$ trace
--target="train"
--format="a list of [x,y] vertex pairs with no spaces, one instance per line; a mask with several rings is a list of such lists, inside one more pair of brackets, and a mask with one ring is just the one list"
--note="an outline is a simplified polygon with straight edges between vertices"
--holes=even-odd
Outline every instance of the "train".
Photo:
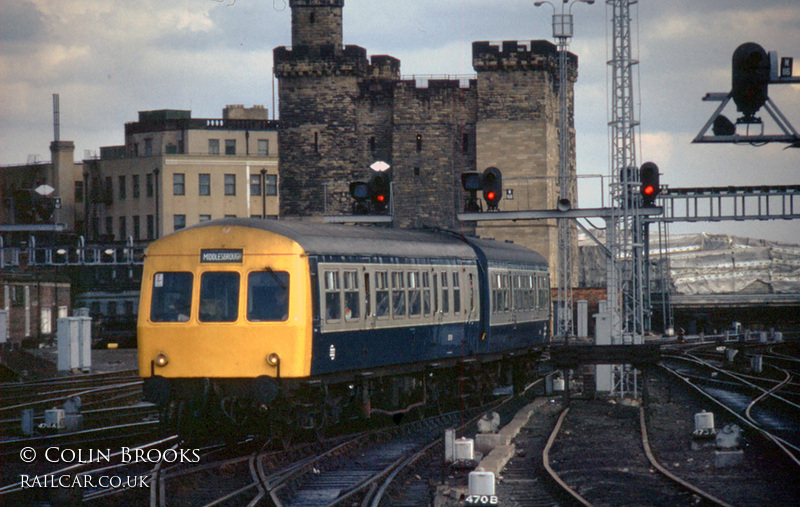
[[137,328],[139,370],[144,382],[144,399],[160,406],[164,423],[182,430],[200,421],[221,420],[236,425],[268,425],[270,433],[283,438],[298,429],[318,430],[339,421],[385,414],[396,418],[425,406],[444,406],[484,392],[492,386],[524,383],[550,339],[551,320],[549,270],[543,255],[512,243],[481,239],[443,230],[354,226],[271,219],[225,218],[188,227],[152,242],[145,253]]

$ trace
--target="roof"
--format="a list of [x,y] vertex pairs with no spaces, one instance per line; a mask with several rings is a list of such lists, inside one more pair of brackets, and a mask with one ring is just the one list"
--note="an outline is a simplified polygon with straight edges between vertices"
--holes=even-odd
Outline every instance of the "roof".
[[195,225],[185,230],[203,227],[225,225],[254,228],[271,232],[288,238],[299,244],[305,252],[312,255],[317,254],[363,256],[381,255],[386,256],[401,256],[421,258],[442,257],[452,258],[475,259],[476,255],[473,249],[457,236],[429,231],[329,224],[284,220],[240,218],[228,218]]

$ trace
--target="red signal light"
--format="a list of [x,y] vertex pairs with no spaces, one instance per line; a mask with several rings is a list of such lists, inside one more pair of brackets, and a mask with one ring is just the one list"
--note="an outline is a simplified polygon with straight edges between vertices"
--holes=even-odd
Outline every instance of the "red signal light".
[[489,191],[486,195],[486,199],[490,200],[490,201],[495,199],[495,193],[491,191]]
[[655,189],[652,185],[648,185],[643,188],[643,193],[648,196],[653,194],[655,191]]
[[377,194],[379,195],[376,195],[375,199],[380,202],[384,202],[385,200],[385,196],[381,194]]

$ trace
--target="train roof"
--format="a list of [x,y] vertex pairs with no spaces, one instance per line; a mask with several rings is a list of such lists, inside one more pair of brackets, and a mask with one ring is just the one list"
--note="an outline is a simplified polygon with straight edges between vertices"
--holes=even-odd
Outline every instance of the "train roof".
[[268,231],[288,238],[299,244],[308,255],[371,256],[376,255],[421,258],[449,258],[476,259],[476,248],[491,261],[548,266],[546,260],[538,253],[517,245],[475,238],[467,238],[446,231],[356,226],[285,220],[246,218],[226,218],[196,225],[183,230],[222,225],[245,227]]

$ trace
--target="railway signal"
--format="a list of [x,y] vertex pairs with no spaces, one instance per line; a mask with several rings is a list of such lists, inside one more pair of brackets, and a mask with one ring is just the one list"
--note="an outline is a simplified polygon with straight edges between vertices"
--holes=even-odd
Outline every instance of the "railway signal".
[[660,192],[659,175],[658,167],[655,163],[647,162],[641,166],[640,173],[641,186],[640,189],[643,201],[643,206],[648,207],[653,206],[656,199]]
[[368,184],[363,181],[354,181],[350,183],[350,194],[356,200],[353,204],[353,215],[365,215],[369,213],[369,205],[368,200],[370,196]]
[[481,212],[481,207],[477,197],[477,192],[482,189],[482,175],[476,171],[467,171],[461,174],[462,186],[465,191],[469,192],[469,196],[465,204],[465,212]]
[[759,119],[755,118],[755,115],[768,99],[768,88],[771,68],[769,56],[761,45],[750,42],[740,45],[734,52],[732,58],[732,87],[731,96],[738,110],[744,115],[739,121],[743,123],[760,123]]
[[373,212],[381,213],[385,211],[389,205],[391,196],[391,186],[389,176],[385,173],[376,173],[371,178],[368,184],[369,197],[371,201]]
[[498,210],[498,205],[502,197],[503,188],[501,171],[495,167],[489,167],[484,172],[482,178],[483,197],[487,204],[488,210]]

